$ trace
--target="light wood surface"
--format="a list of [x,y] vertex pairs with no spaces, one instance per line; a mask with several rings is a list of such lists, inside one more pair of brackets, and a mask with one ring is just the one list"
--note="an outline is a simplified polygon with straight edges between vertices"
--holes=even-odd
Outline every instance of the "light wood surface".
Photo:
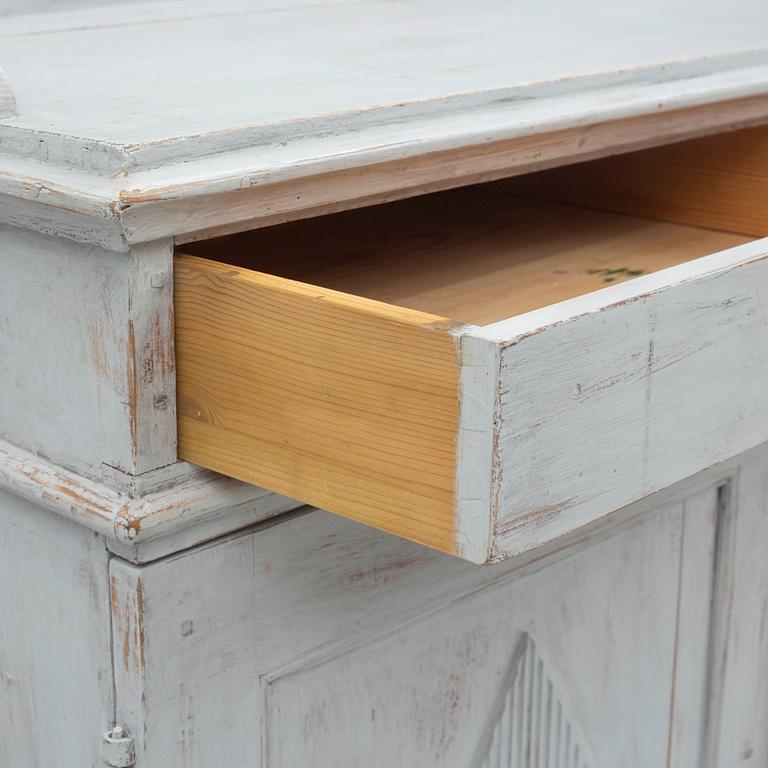
[[362,521],[451,553],[455,548],[454,522],[459,386],[459,365],[454,338],[441,317],[379,303],[190,256],[176,258],[176,334],[179,440],[181,458]]
[[763,126],[607,158],[520,177],[510,184],[513,189],[545,199],[573,202],[605,209],[762,237],[768,235],[768,130]]
[[315,285],[479,325],[488,324],[747,242],[746,236],[526,199],[511,194],[515,180],[475,187],[264,229],[184,247],[185,251]]

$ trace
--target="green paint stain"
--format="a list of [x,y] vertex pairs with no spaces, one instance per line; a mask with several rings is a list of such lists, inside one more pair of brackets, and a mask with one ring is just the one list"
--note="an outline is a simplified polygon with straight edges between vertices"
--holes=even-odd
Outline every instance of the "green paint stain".
[[634,277],[644,274],[644,270],[638,269],[633,269],[626,267],[622,267],[620,268],[610,268],[590,269],[586,271],[587,274],[594,275],[599,275],[603,276],[603,282],[610,283],[615,281],[617,277],[627,278]]

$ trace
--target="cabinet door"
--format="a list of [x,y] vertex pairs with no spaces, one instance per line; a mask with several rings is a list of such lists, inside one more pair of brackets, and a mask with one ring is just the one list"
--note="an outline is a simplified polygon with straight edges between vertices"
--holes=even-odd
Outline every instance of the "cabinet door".
[[115,598],[118,718],[136,734],[139,766],[262,766],[272,768],[435,766],[455,768],[687,766],[702,747],[705,727],[713,577],[720,504],[718,488],[712,487],[653,508],[649,501],[629,511],[622,522],[570,541],[543,557],[480,568],[323,512],[303,514],[263,530],[253,530],[141,568],[112,560],[113,594]]

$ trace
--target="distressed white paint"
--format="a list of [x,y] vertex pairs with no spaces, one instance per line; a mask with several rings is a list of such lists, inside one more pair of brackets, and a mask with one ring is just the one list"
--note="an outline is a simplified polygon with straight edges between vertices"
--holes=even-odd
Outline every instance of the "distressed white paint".
[[108,580],[108,555],[102,538],[87,529],[52,515],[28,502],[0,490],[0,764],[5,768],[35,768],[39,766],[98,766],[100,735],[110,726],[114,709],[111,660],[110,599]]
[[291,508],[293,501],[175,462],[170,271],[171,242],[365,204],[767,120],[768,114],[767,6],[757,0],[639,4],[621,11],[596,0],[572,3],[295,1],[277,6],[241,0],[94,4],[84,0],[26,16],[30,2],[0,9],[0,175],[0,438],[0,524],[0,765],[98,765],[100,742],[116,718],[135,734],[138,766],[438,766],[460,768],[494,759],[498,688],[522,638],[533,638],[548,679],[595,766],[763,765],[768,762],[767,502],[768,460],[764,447],[599,521],[609,512],[766,439],[765,244],[749,246],[478,330],[463,340],[459,529],[464,556],[480,561],[537,546],[538,550],[484,570],[320,512],[289,515],[176,554]]
[[130,260],[126,256],[0,224],[0,437],[91,478],[100,478],[103,462],[131,472],[133,459],[129,418],[128,363],[128,340]]
[[[588,765],[689,766],[694,755],[701,766],[761,765],[768,757],[764,734],[768,705],[762,671],[768,669],[768,638],[761,631],[768,583],[766,511],[768,455],[764,446],[530,554],[483,569],[323,512],[281,519],[137,568],[107,554],[102,538],[7,494],[0,494],[0,579],[11,588],[0,591],[0,756],[10,768],[64,760],[95,765],[102,735],[114,721],[130,729],[139,768],[155,765],[215,767],[223,762],[256,766],[427,765],[464,768],[480,756],[502,757],[486,746],[500,719],[498,694],[523,636],[531,637],[561,711],[594,759]],[[556,754],[537,725],[529,741],[540,754]],[[112,714],[108,606],[113,614],[111,644],[116,696]],[[31,723],[48,723],[44,739],[38,727],[19,726],[19,713]],[[78,718],[60,719],[75,706]]]
[[0,225],[0,373],[0,437],[96,479],[101,477],[103,464],[136,475],[176,461],[175,392],[172,291],[172,246],[169,240],[143,245],[123,254]]
[[0,118],[10,116],[16,114],[16,103],[14,95],[7,77],[1,68],[0,70]]
[[[713,493],[709,490],[693,494],[684,502],[682,523],[686,545],[681,554],[676,588],[681,598],[676,619],[677,650],[675,655],[672,694],[670,704],[670,768],[685,768],[690,765],[707,766],[708,740],[713,724],[709,712],[716,676],[713,668],[712,647],[720,630],[718,614],[726,596],[717,593],[718,566],[723,556],[722,537],[726,527],[731,525],[732,509],[722,504],[731,488],[729,481]],[[708,637],[707,643],[699,642],[702,637]]]
[[[152,152],[148,167],[188,160],[213,151],[287,140],[297,135],[359,130],[372,123],[378,124],[578,92],[582,95],[606,87],[656,85],[765,66],[768,17],[760,2],[741,0],[726,10],[717,2],[650,3],[618,14],[598,0],[554,4],[546,9],[533,2],[510,4],[488,1],[470,8],[457,0],[418,3],[354,2],[293,2],[277,8],[271,3],[226,0],[213,6],[209,3],[142,3],[101,12],[99,16],[76,10],[43,18],[21,16],[5,20],[2,32],[4,65],[27,107],[10,127],[110,143],[121,148],[132,165],[143,165],[134,156]],[[547,31],[553,56],[540,57],[541,27]],[[69,56],[67,69],[53,64],[72,51],[72,43],[89,55]],[[596,33],[601,39],[620,38],[622,46],[594,46]],[[124,64],[126,75],[117,84],[113,76],[115,61]],[[180,61],[179,50],[195,50],[195,57]],[[689,18],[695,11],[698,24],[692,29]],[[169,44],[170,32],[178,42]]]
[[768,457],[762,452],[742,461],[727,500],[728,522],[722,537],[715,589],[717,633],[711,648],[710,663],[714,671],[710,697],[706,768],[725,766],[759,766],[768,763],[768,740],[765,735],[768,717],[768,569],[765,554],[768,549]]
[[297,507],[297,502],[250,485],[184,463],[136,478],[132,476],[112,477],[109,485],[90,480],[0,440],[0,491],[8,492],[104,536],[110,550],[136,563],[151,560],[261,521]]
[[489,511],[492,506],[494,447],[494,422],[500,358],[499,348],[473,336],[470,328],[458,332],[456,341],[459,349],[461,394],[457,448],[456,497],[456,546],[458,555],[470,561],[485,562],[491,557],[490,544],[492,540],[492,521]]
[[[540,553],[483,569],[319,511],[263,529],[255,529],[137,569],[115,559],[110,566],[117,608],[115,634],[118,717],[137,737],[138,765],[239,765],[291,767],[426,765],[444,768],[466,768],[485,754],[499,715],[496,695],[524,634],[533,638],[547,678],[593,767],[632,765],[666,768],[668,755],[690,753],[703,729],[711,609],[702,586],[712,582],[718,472],[630,510],[610,525],[568,538]],[[685,695],[687,728],[681,727],[674,696]],[[532,747],[543,752],[549,744],[536,729]]]
[[567,706],[562,702],[557,686],[549,677],[549,666],[540,655],[533,637],[523,633],[512,656],[509,667],[503,676],[483,736],[479,741],[473,768],[527,768],[538,763],[545,768],[589,768],[597,763],[588,748],[589,740],[583,736],[580,726],[570,717]]
[[173,249],[171,241],[159,241],[131,248],[128,296],[127,341],[128,351],[129,424],[131,435],[131,454],[130,473],[137,475],[170,464],[176,460],[176,409],[173,286]]
[[[23,107],[18,115],[0,118],[0,194],[39,203],[27,225],[52,227],[65,210],[73,212],[65,233],[104,245],[183,236],[224,227],[240,227],[444,187],[564,161],[768,119],[768,13],[760,0],[739,0],[736,8],[715,2],[643,3],[619,15],[601,0],[549,4],[488,0],[470,5],[456,0],[414,3],[365,1],[273,3],[225,0],[219,4],[151,2],[7,17],[1,31],[3,63]],[[18,224],[32,211],[8,205]],[[488,156],[490,143],[518,142]],[[621,46],[595,44],[596,38],[621,40]],[[541,56],[543,33],[551,55]]]
[[[488,514],[492,527],[488,547],[492,558],[501,558],[535,547],[754,446],[768,439],[768,241],[762,240],[468,332],[498,349],[501,361],[496,388],[491,464],[472,467],[459,461],[459,471],[492,478]],[[486,387],[462,377],[462,403],[489,397]],[[463,455],[466,436],[460,432],[459,457]]]

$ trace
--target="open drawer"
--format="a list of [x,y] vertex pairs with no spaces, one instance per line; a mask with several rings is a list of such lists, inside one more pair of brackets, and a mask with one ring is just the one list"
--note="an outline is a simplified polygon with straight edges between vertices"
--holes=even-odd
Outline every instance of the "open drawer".
[[768,439],[768,243],[754,239],[768,231],[768,133],[754,129],[548,172],[312,219],[190,245],[177,254],[175,288],[180,457],[476,562],[495,560],[539,545]]

